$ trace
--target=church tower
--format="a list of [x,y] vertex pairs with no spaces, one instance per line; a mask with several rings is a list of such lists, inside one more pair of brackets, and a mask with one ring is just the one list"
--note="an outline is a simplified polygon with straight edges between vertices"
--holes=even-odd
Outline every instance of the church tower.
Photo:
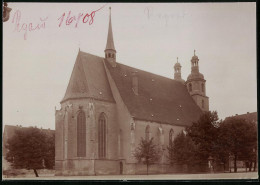
[[191,60],[191,73],[188,77],[186,83],[185,83],[188,90],[190,94],[196,103],[201,109],[203,111],[209,111],[209,99],[206,95],[206,80],[204,79],[204,75],[199,72],[199,59],[197,55],[196,57],[195,51],[194,49],[194,55]]
[[107,40],[106,48],[104,52],[105,52],[105,57],[107,61],[109,61],[110,64],[114,67],[116,67],[116,52],[113,39],[112,25],[111,20],[111,7],[109,7],[110,12],[109,15],[109,24]]
[[185,82],[186,81],[182,79],[181,76],[181,67],[182,67],[178,61],[178,56],[177,58],[177,62],[174,66],[174,80],[180,81],[180,82],[184,84]]

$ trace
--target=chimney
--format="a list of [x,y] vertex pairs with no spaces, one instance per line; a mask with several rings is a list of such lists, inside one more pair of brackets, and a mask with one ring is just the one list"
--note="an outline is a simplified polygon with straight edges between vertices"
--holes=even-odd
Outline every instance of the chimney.
[[132,72],[132,88],[135,95],[138,95],[138,80],[137,71],[133,71],[135,72]]

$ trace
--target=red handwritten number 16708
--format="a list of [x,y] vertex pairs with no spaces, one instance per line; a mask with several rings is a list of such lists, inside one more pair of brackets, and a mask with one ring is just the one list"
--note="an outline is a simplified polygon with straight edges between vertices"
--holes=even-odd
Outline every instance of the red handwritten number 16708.
[[60,23],[59,21],[59,27],[61,27],[63,23],[66,25],[75,24],[75,28],[77,28],[80,21],[84,22],[82,23],[86,23],[88,22],[90,26],[94,21],[95,13],[103,8],[104,6],[102,7],[97,10],[91,12],[90,14],[88,13],[82,14],[84,13],[79,13],[78,16],[73,15],[72,17],[71,15],[71,11],[68,12],[65,22],[64,23],[64,19],[66,15],[65,11],[60,18],[59,16]]

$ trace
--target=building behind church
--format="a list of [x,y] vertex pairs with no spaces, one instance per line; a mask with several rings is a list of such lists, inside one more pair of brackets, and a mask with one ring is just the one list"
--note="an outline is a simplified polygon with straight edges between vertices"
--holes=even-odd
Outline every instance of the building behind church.
[[145,166],[137,163],[136,159],[133,157],[133,153],[140,141],[141,137],[148,139],[153,137],[155,142],[161,148],[161,160],[150,168],[151,173],[166,173],[175,171],[174,167],[170,167],[167,157],[168,154],[167,147],[177,134],[181,132],[199,118],[203,111],[209,111],[209,101],[206,95],[206,81],[203,76],[199,71],[199,59],[194,50],[194,55],[191,60],[191,72],[186,81],[181,78],[181,66],[178,60],[174,67],[174,80],[121,64],[116,58],[117,53],[115,48],[113,36],[110,10],[107,42],[105,50],[105,57],[99,57],[79,50],[65,95],[61,102],[61,108],[55,112],[55,163],[56,175],[88,175],[111,174],[136,174],[145,173]]

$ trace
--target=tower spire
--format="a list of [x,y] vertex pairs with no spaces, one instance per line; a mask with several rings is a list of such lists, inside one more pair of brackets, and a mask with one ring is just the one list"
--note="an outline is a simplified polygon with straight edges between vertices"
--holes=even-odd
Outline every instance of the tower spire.
[[195,53],[196,51],[194,48],[194,55],[191,60],[191,72],[194,73],[199,73],[199,60],[198,55],[197,57]]
[[174,79],[178,81],[179,81],[184,84],[186,82],[182,79],[181,74],[181,67],[182,67],[180,63],[178,62],[178,58],[177,56],[177,61],[174,66]]
[[113,67],[116,67],[116,52],[114,44],[112,28],[111,13],[111,7],[109,7],[109,24],[108,31],[107,42],[105,52],[105,58],[110,62]]
[[204,79],[204,75],[199,72],[199,59],[197,55],[196,57],[196,50],[194,50],[194,56],[192,56],[191,61],[191,72],[187,79],[186,83],[185,83],[188,90],[190,94],[196,103],[201,109],[203,111],[209,111],[209,99],[206,95],[206,80]]
[[115,48],[113,38],[112,26],[111,17],[111,7],[109,7],[109,23],[108,34],[107,39],[106,50],[109,49],[115,50]]

